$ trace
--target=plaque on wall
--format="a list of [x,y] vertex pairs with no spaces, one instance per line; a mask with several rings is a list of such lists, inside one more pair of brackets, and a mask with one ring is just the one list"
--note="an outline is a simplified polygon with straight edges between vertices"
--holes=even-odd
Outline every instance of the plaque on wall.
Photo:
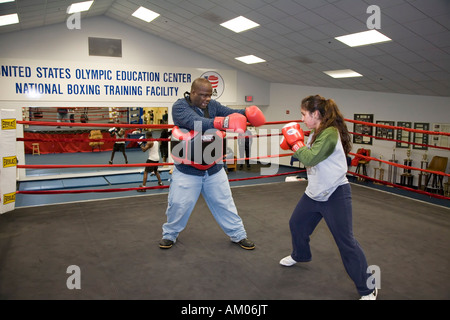
[[[394,134],[395,130],[392,128],[386,128],[376,127],[376,137],[388,139],[394,139]],[[395,121],[387,121],[377,120],[376,123],[377,124],[392,126],[395,126]]]
[[[353,143],[360,144],[372,145],[372,137],[364,136],[363,135],[368,135],[372,136],[373,134],[373,126],[362,124],[360,124],[354,123],[353,132],[357,133],[353,135]],[[373,114],[354,114],[354,120],[358,121],[367,122],[373,123]]]
[[[450,136],[446,135],[437,134],[432,136],[432,139],[431,144],[435,146],[450,148]],[[450,133],[450,124],[448,123],[433,123],[432,127],[432,131],[437,132]]]
[[[428,150],[428,147],[424,145],[428,145],[429,135],[427,134],[415,132],[413,134],[413,142],[418,144],[419,145],[414,144],[412,149],[427,150]],[[429,123],[414,123],[414,129],[429,131],[429,127],[430,127]]]
[[[411,131],[401,130],[403,129],[397,129],[397,138],[396,147],[399,148],[408,148],[410,144],[408,143],[411,142]],[[397,124],[398,127],[411,128],[412,124],[411,122],[406,122],[398,121]]]

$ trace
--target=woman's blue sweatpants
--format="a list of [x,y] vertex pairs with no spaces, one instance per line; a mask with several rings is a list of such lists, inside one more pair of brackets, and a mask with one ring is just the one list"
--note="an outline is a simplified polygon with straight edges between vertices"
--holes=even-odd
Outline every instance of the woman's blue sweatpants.
[[369,294],[374,290],[367,287],[367,280],[370,275],[367,271],[368,265],[363,251],[353,234],[352,217],[352,207],[351,188],[349,184],[345,184],[338,187],[328,200],[324,202],[316,201],[304,194],[294,210],[289,222],[292,238],[293,250],[291,256],[296,262],[306,262],[311,260],[312,256],[309,243],[310,241],[310,236],[323,217],[337,244],[345,268],[348,274],[355,284],[358,291],[361,296]]

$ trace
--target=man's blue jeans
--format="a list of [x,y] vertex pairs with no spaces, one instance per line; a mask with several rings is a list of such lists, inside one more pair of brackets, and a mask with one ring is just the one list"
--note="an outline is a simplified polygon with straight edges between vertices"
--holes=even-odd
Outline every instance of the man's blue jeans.
[[172,174],[172,180],[170,186],[168,198],[168,206],[166,212],[167,218],[167,222],[163,224],[163,238],[176,242],[179,233],[186,227],[189,218],[201,193],[215,219],[224,232],[228,235],[233,242],[238,242],[247,237],[245,229],[242,220],[238,214],[232,195],[227,175],[223,169],[210,176],[206,171],[204,176],[198,176],[185,174],[176,169],[175,167]]

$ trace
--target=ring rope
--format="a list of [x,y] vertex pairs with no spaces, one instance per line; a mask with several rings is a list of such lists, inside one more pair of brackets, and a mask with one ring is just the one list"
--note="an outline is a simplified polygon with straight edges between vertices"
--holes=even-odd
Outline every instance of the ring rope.
[[[89,123],[48,122],[34,121],[17,121],[18,124],[38,125],[45,126],[67,126],[72,127],[76,126],[83,127],[115,127],[119,124],[109,124],[97,123],[98,124]],[[433,135],[441,135],[450,136],[450,133],[446,132],[431,131],[408,128],[404,127],[376,124],[369,122],[360,121],[348,119],[343,119],[349,122],[371,126],[409,131],[412,132]],[[399,140],[391,139],[358,133],[350,132],[351,134],[370,137],[379,140],[391,141],[428,147],[446,150],[450,150],[450,148],[424,144],[420,144],[412,142]],[[173,125],[165,124],[167,125],[129,124],[120,124],[121,127],[130,128],[157,128],[168,129],[173,128]],[[304,122],[300,120],[288,120],[284,121],[278,121],[266,122],[265,125],[284,124],[292,122]],[[91,142],[95,142],[97,139],[91,139]],[[240,137],[234,137],[234,139],[243,138],[242,136]],[[109,140],[99,140],[98,141],[111,141]],[[132,141],[133,139],[129,140],[121,140],[124,141]],[[245,136],[246,138],[251,136]]]
[[54,139],[38,138],[16,138],[18,142],[19,141],[26,141],[47,142],[108,142],[129,141],[141,142],[150,141],[170,141],[170,139],[166,138],[160,138],[142,139],[122,138],[116,139],[112,138],[94,139],[89,139],[67,138]]
[[392,139],[365,134],[352,132],[348,132],[351,134],[368,137],[373,138],[378,140],[382,140],[389,141],[397,142],[414,145],[420,146],[424,146],[432,148],[447,150],[450,150],[450,148],[432,145],[416,143],[407,141]]
[[429,173],[441,175],[450,177],[450,174],[444,173],[446,172],[435,171],[414,167],[403,165],[396,163],[391,162],[368,156],[367,156],[360,154],[356,154],[351,152],[348,154],[363,158],[367,160],[372,160],[384,163],[404,169],[411,170],[415,170],[424,172]]
[[[17,121],[18,124],[22,124],[48,126],[92,127],[115,127],[119,125],[125,128],[160,128],[168,129],[173,128],[173,125],[148,125],[140,124],[94,123],[51,122],[41,121]],[[173,165],[173,163],[160,163],[152,164],[142,163],[140,164],[92,165],[17,165],[18,168],[38,168],[42,169],[80,167],[139,167],[156,166]],[[170,139],[130,139],[126,138],[122,139],[47,139],[17,138],[17,141],[67,142],[75,142],[120,141],[170,141]],[[432,135],[439,135],[450,136],[450,133],[415,129],[403,127],[378,124],[367,122],[348,119],[343,120],[354,123],[383,128],[402,130]],[[441,199],[450,199],[449,197],[410,188],[400,185],[362,175],[351,171],[347,172],[352,175],[362,177],[375,182],[418,193]],[[413,167],[408,166],[350,152],[349,154],[369,160],[377,161],[408,170],[415,170],[450,177],[450,174]],[[351,134],[363,136],[381,140],[391,141],[446,150],[450,150],[450,148],[416,143],[412,142],[385,138],[360,133],[350,132]],[[85,192],[116,192],[131,190],[164,188],[169,186],[156,186],[154,187],[104,189],[97,189]],[[289,153],[260,157],[240,158],[235,161],[291,156],[293,153]],[[235,136],[233,139],[275,136],[279,136],[283,134],[279,133],[275,134],[242,136]],[[293,122],[304,122],[300,120],[289,120],[287,121],[280,121],[266,122],[265,125],[270,125],[283,124]],[[270,177],[272,176],[258,176],[258,177],[235,179],[230,179],[230,181],[238,181]],[[38,192],[49,193],[51,190],[45,191],[17,191],[17,193],[31,193]],[[80,193],[84,190],[66,190],[65,192],[73,192]],[[299,172],[292,172],[278,175],[294,174]],[[63,193],[61,190],[56,193]],[[308,135],[309,131],[304,133]]]
[[[132,164],[84,164],[72,165],[74,164],[68,165],[56,165],[52,164],[46,165],[22,165],[18,164],[16,168],[31,169],[50,169],[73,168],[83,168],[114,167],[148,167],[163,166],[172,165],[175,163],[136,163]],[[290,156],[294,153],[287,154],[282,154],[263,156],[244,158],[240,158],[236,159],[236,161],[265,159],[266,158],[283,157]]]
[[125,128],[149,128],[149,129],[153,128],[168,129],[173,128],[174,125],[164,124],[133,124],[101,123],[81,123],[59,122],[52,122],[30,121],[24,121],[16,121],[17,124],[29,125],[50,126],[55,126],[78,127],[91,127],[89,128],[96,127],[115,127],[119,126]]
[[443,199],[450,200],[450,197],[428,192],[423,190],[410,188],[402,185],[394,184],[390,182],[382,180],[378,180],[378,179],[362,175],[355,172],[349,171],[347,172],[349,173],[356,176],[361,177],[365,179],[371,180],[380,184],[391,186],[396,188],[405,190],[421,194],[440,199]]
[[[161,189],[168,188],[171,186],[153,186],[149,187],[123,188],[99,189],[68,190],[40,190],[18,191],[15,193],[30,194],[54,194],[81,193],[104,192],[118,192],[138,190],[157,189]],[[281,173],[272,175],[259,176],[243,178],[231,179],[230,178],[229,182],[250,180],[268,178],[280,176],[300,173],[306,170],[299,170],[285,173]]]
[[[87,127],[114,127],[118,124],[110,123],[80,123],[62,122],[30,121],[25,121],[21,120],[16,122],[19,124],[29,125],[52,126],[69,126],[76,127],[74,126]],[[403,130],[418,133],[433,135],[441,135],[450,136],[450,132],[442,132],[425,130],[415,129],[397,126],[393,126],[380,124],[376,124],[369,122],[360,121],[348,119],[344,119],[345,121],[353,123],[383,128],[392,129]],[[174,125],[166,124],[120,124],[121,127],[130,128],[173,128]],[[301,120],[288,120],[284,121],[277,121],[267,122],[263,125],[286,124],[292,122],[304,122]]]
[[393,126],[380,124],[375,124],[370,122],[356,121],[358,120],[343,119],[346,121],[354,123],[359,124],[367,125],[377,127],[390,129],[394,129],[407,131],[432,135],[443,135],[450,136],[450,132],[441,132],[424,130],[408,128],[404,127],[397,126]]

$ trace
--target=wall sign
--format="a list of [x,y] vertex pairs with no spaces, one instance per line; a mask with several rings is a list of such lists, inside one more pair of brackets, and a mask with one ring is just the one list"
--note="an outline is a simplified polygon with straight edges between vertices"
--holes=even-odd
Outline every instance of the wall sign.
[[[373,135],[373,126],[362,124],[360,124],[354,123],[354,127],[353,129],[355,133],[363,134],[361,135],[353,135],[353,143],[361,144],[372,145],[372,137],[368,137]],[[373,114],[354,114],[354,120],[373,123]]]
[[75,101],[136,102],[168,102],[172,103],[178,98],[183,97],[183,92],[190,91],[191,83],[196,77],[206,77],[212,82],[215,94],[213,98],[225,103],[236,102],[236,70],[207,70],[195,68],[189,68],[157,66],[142,66],[115,64],[98,64],[72,63],[48,61],[34,61],[12,60],[8,61],[4,59],[0,66],[0,93],[3,100]]
[[[410,146],[409,142],[411,142],[411,131],[401,130],[402,129],[397,129],[397,136],[396,140],[398,140],[396,143],[396,147],[399,148],[410,148]],[[398,127],[411,128],[412,123],[410,122],[398,121],[397,124]]]
[[[429,135],[427,134],[417,132],[413,132],[413,142],[417,144],[413,144],[413,149],[426,150],[429,148],[425,145],[429,145]],[[414,123],[414,129],[429,131],[430,127],[429,123]]]

